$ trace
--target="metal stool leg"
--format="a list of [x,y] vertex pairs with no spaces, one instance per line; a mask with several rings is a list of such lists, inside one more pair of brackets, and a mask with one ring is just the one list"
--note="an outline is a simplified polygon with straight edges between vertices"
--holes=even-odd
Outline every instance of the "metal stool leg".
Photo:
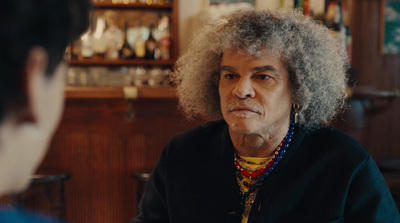
[[60,211],[59,210],[60,216],[59,214],[60,218],[60,219],[65,220],[66,220],[66,212],[64,192],[64,181],[62,180],[58,182],[59,184],[59,189],[60,201],[59,205]]

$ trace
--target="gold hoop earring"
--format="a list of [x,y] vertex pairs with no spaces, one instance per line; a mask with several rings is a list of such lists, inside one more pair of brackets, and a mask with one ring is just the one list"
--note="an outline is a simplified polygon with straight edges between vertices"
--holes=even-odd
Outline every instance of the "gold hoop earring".
[[298,122],[298,116],[299,108],[300,108],[299,104],[293,104],[294,114],[294,123],[297,124]]

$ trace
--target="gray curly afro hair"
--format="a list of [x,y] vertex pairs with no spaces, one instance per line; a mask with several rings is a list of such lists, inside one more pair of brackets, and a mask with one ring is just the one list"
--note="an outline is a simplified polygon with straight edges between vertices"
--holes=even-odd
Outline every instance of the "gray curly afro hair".
[[252,55],[258,56],[260,49],[268,49],[281,58],[289,69],[291,92],[293,101],[300,105],[299,124],[308,127],[315,127],[321,124],[327,124],[345,107],[346,89],[346,71],[347,67],[345,51],[334,37],[329,29],[310,18],[303,15],[299,12],[291,10],[281,11],[253,10],[240,10],[214,21],[210,24],[204,26],[201,32],[197,33],[187,52],[178,59],[173,76],[173,80],[177,86],[180,108],[184,111],[188,118],[199,116],[205,119],[213,120],[222,118],[218,88],[220,72],[220,65],[223,53],[226,49],[234,49],[245,50]]

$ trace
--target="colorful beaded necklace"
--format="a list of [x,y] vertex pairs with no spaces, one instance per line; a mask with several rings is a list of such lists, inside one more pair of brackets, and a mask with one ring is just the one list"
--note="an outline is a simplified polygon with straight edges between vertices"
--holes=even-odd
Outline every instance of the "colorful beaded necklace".
[[[257,192],[262,183],[269,175],[278,164],[284,154],[288,148],[292,138],[294,130],[294,123],[291,123],[288,131],[285,137],[278,147],[277,147],[272,156],[271,159],[261,163],[254,163],[241,159],[235,152],[234,157],[234,162],[237,170],[237,174],[238,182],[240,187],[241,203],[243,209],[248,209],[244,211],[246,211],[248,216],[250,210],[251,206],[255,199],[256,193],[252,192]],[[245,192],[241,185],[239,181],[242,176],[244,176],[250,179],[250,182],[253,178],[258,180],[250,187],[248,191]],[[246,162],[249,164],[254,164],[263,165],[262,167],[254,172],[249,172],[244,168],[240,164],[240,162]],[[248,200],[252,200],[246,202],[247,198],[252,198]],[[250,207],[245,207],[243,206],[250,206]]]

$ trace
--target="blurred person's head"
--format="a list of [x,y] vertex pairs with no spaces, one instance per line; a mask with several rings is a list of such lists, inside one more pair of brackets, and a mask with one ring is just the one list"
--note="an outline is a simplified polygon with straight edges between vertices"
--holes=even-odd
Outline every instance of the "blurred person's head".
[[61,116],[64,100],[63,88],[65,77],[66,65],[63,59],[66,47],[70,41],[76,38],[89,27],[90,0],[13,0],[3,2],[0,8],[0,152],[0,194],[17,191],[26,187],[29,182],[29,177],[35,169],[43,157]]

